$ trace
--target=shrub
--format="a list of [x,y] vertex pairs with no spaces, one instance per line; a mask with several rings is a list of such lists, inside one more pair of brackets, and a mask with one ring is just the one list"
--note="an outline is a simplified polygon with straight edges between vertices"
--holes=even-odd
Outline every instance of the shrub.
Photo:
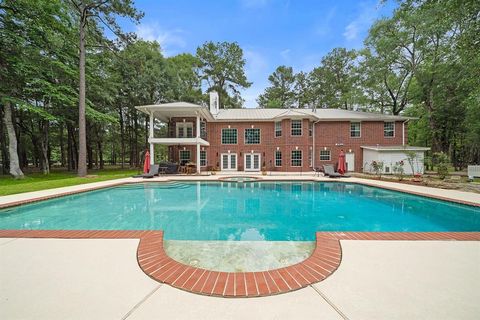
[[400,180],[398,181],[402,181],[404,176],[404,161],[398,161],[400,162],[396,162],[393,167],[393,172],[397,177]]
[[438,175],[442,180],[445,179],[448,174],[449,159],[447,155],[444,152],[434,153],[434,157]]
[[383,171],[384,163],[381,161],[374,161],[376,160],[372,161],[371,166],[373,170],[377,176],[380,176],[382,171]]

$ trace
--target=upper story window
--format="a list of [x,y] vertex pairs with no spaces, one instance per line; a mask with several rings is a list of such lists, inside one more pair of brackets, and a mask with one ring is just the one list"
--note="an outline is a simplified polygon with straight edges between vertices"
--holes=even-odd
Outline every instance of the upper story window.
[[395,122],[384,122],[384,137],[394,137],[395,135]]
[[176,136],[179,138],[185,138],[185,137],[189,138],[193,137],[193,123],[191,122],[177,122],[176,125]]
[[226,129],[222,129],[222,133],[221,138],[222,144],[237,144],[237,129],[225,128]]
[[320,160],[323,161],[330,161],[331,159],[331,151],[329,150],[320,150]]
[[309,136],[311,137],[313,134],[313,122],[311,121],[309,121]]
[[361,137],[361,123],[359,122],[351,122],[350,125],[350,137],[354,138],[358,138]]
[[291,136],[301,136],[302,134],[302,120],[291,120]]
[[279,137],[282,136],[282,123],[281,121],[277,121],[276,123],[275,121],[275,137]]
[[302,166],[302,151],[300,150],[292,150],[291,155],[291,166],[294,167],[298,167]]
[[206,124],[206,122],[205,121],[201,121],[200,124],[200,137],[204,139],[207,137]]
[[276,151],[275,152],[275,166],[277,167],[281,167],[282,165],[282,152],[278,150]]
[[245,144],[260,144],[260,129],[254,128],[248,128],[250,129],[245,129]]

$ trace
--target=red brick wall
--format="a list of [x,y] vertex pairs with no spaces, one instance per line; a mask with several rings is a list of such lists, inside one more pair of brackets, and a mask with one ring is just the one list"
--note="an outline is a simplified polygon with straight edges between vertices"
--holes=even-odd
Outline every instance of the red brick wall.
[[[341,149],[345,152],[353,152],[355,157],[355,171],[361,171],[363,166],[363,152],[360,146],[373,145],[402,145],[402,122],[399,121],[395,123],[395,136],[391,138],[384,137],[384,121],[372,122],[361,122],[361,136],[358,138],[350,138],[350,122],[320,122],[316,124],[315,131],[316,158],[314,166],[319,167],[324,164],[332,164],[336,165]],[[320,161],[320,150],[326,148],[331,151],[331,161]]]
[[[237,164],[239,171],[244,169],[244,154],[252,152],[261,154],[261,165],[266,166],[268,171],[290,171],[294,172],[311,171],[309,160],[309,150],[313,150],[313,138],[309,134],[309,119],[303,119],[302,125],[302,137],[291,136],[291,128],[290,119],[282,120],[282,137],[275,137],[275,122],[215,122],[207,123],[207,140],[211,145],[204,148],[207,152],[207,167],[216,167],[221,165],[220,154],[229,152],[237,154]],[[332,164],[336,165],[340,151],[351,152],[355,153],[355,171],[360,171],[363,166],[362,152],[361,145],[402,145],[402,122],[396,122],[395,129],[395,138],[385,138],[383,132],[384,121],[361,123],[361,138],[350,138],[350,122],[344,122],[320,122],[315,125],[315,156],[314,164],[316,168],[324,164]],[[260,144],[245,145],[244,140],[245,129],[253,127],[261,130]],[[237,130],[237,144],[221,144],[221,129],[230,127]],[[291,150],[302,150],[302,167],[291,167]],[[320,161],[320,150],[326,148],[331,151],[331,161]],[[277,149],[282,152],[282,167],[275,167],[275,153]],[[170,155],[174,161],[178,161],[178,152],[182,147],[170,147]],[[196,162],[196,146],[191,146],[184,147],[191,152],[192,161]]]

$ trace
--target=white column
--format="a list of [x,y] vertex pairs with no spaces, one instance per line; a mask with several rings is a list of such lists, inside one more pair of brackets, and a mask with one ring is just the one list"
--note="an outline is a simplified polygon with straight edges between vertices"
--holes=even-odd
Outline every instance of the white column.
[[196,136],[197,140],[196,145],[196,168],[197,174],[200,174],[200,145],[199,141],[200,135],[200,119],[199,115],[197,115],[196,120]]
[[154,137],[154,121],[153,112],[151,112],[149,118],[149,131],[150,153],[151,164],[154,164],[154,158],[155,160],[154,153],[154,145],[151,141],[150,139],[153,139]]

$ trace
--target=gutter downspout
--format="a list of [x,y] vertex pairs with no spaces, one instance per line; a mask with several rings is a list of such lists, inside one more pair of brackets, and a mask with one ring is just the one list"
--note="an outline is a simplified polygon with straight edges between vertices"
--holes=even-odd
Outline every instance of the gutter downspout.
[[312,135],[312,144],[313,142],[312,151],[312,168],[315,172],[315,157],[316,159],[315,152],[315,125],[321,120],[316,120],[318,121],[313,122]]
[[405,120],[402,124],[402,146],[405,146],[405,124],[411,119],[409,119]]

